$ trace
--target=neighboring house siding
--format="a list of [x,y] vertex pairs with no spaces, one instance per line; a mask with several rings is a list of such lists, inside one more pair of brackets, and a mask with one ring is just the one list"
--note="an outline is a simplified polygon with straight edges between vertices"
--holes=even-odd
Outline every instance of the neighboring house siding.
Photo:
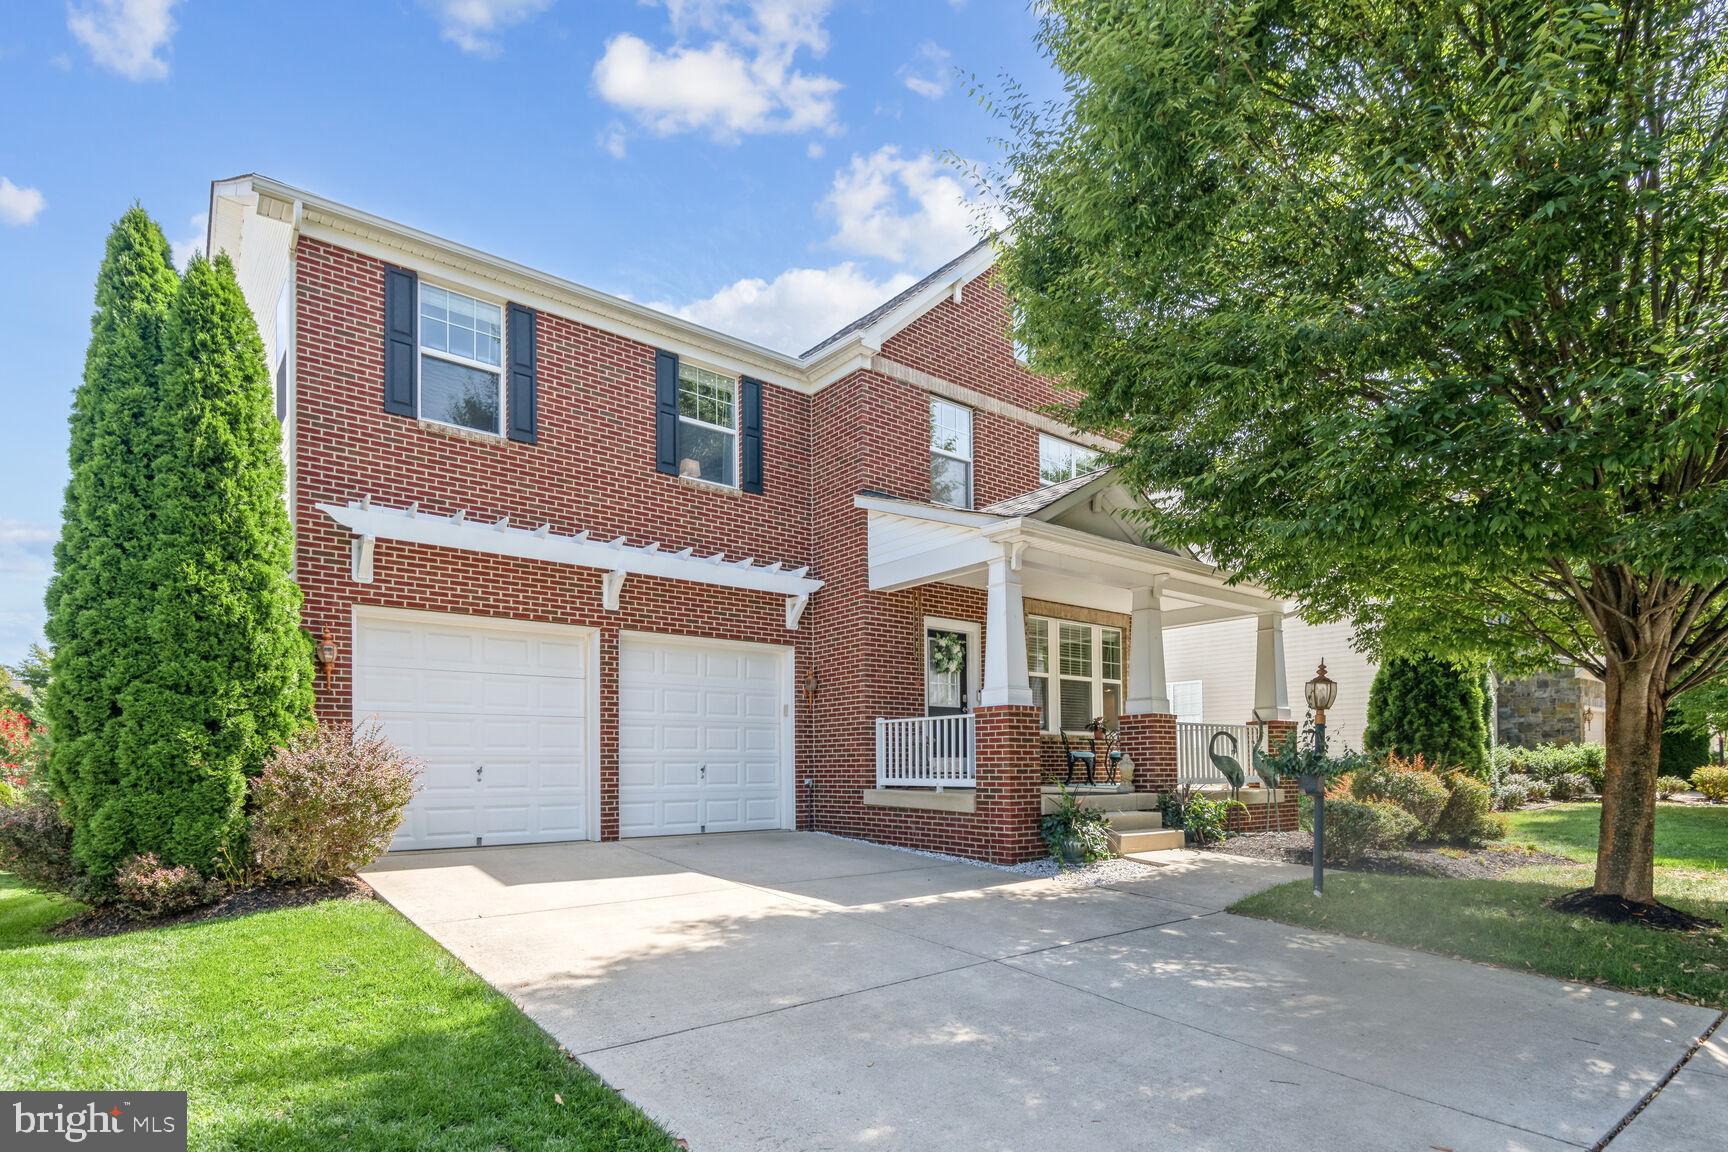
[[[1202,680],[1204,720],[1210,723],[1241,723],[1251,719],[1254,703],[1256,620],[1244,619],[1170,630],[1165,635],[1167,678],[1170,682]],[[1334,748],[1362,748],[1368,696],[1377,666],[1351,646],[1352,630],[1348,624],[1309,625],[1291,615],[1284,621],[1286,677],[1292,716],[1300,721],[1307,711],[1303,696],[1304,684],[1313,677],[1322,658],[1326,662],[1329,676],[1339,683],[1338,701],[1328,713],[1328,744]]]

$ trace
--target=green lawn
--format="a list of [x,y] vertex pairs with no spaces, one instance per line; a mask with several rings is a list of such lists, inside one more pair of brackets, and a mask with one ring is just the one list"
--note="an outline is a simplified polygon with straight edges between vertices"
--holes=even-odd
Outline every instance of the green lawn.
[[644,1116],[558,1050],[524,1015],[381,902],[340,901],[92,940],[53,940],[42,930],[77,907],[42,896],[0,874],[0,1089],[188,1089],[194,1149],[402,1150],[671,1149],[672,1141]]
[[[1657,806],[1656,835],[1657,866],[1665,867],[1728,871],[1728,806],[1661,804]],[[1560,805],[1508,813],[1509,841],[1524,843],[1583,862],[1594,862],[1601,808],[1597,803]]]
[[[1577,866],[1522,867],[1497,880],[1454,880],[1328,872],[1324,898],[1313,898],[1308,880],[1281,886],[1238,902],[1232,912],[1540,973],[1570,981],[1595,983],[1728,1008],[1728,935],[1720,930],[1681,935],[1558,913],[1543,906],[1544,900],[1590,883],[1599,810],[1593,805],[1568,805],[1512,814],[1510,839],[1581,861]],[[1659,805],[1657,821],[1657,896],[1672,905],[1728,923],[1728,809]]]

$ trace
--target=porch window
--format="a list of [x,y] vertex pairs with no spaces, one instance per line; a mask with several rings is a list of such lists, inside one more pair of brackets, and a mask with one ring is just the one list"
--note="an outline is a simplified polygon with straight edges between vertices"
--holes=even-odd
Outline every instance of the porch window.
[[1123,635],[1119,629],[1039,617],[1027,617],[1028,676],[1032,691],[1040,709],[1041,731],[1086,733],[1092,719],[1103,716],[1107,728],[1115,729],[1124,693],[1124,664]]
[[972,412],[968,409],[933,397],[930,404],[931,422],[931,498],[933,502],[968,509],[972,508]]

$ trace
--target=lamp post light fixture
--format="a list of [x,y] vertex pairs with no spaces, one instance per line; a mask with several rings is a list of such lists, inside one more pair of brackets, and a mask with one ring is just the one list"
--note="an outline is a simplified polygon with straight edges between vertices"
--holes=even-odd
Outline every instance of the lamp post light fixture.
[[[1325,664],[1322,659],[1315,677],[1305,684],[1305,701],[1313,714],[1313,737],[1317,768],[1325,756],[1326,710],[1336,702],[1338,684],[1328,676]],[[1301,789],[1314,800],[1314,836],[1312,862],[1314,895],[1318,897],[1323,894],[1323,876],[1325,776],[1321,771],[1299,776]]]

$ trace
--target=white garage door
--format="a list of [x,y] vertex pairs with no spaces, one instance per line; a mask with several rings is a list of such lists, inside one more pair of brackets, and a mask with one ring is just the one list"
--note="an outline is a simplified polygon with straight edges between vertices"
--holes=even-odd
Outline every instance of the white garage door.
[[388,737],[423,763],[420,786],[392,847],[429,848],[584,839],[590,835],[589,633],[575,629],[405,614],[361,613],[357,620],[355,667],[355,720],[376,716]]
[[634,836],[781,828],[791,826],[785,692],[788,652],[767,647],[623,636],[620,645],[619,719],[620,835]]

